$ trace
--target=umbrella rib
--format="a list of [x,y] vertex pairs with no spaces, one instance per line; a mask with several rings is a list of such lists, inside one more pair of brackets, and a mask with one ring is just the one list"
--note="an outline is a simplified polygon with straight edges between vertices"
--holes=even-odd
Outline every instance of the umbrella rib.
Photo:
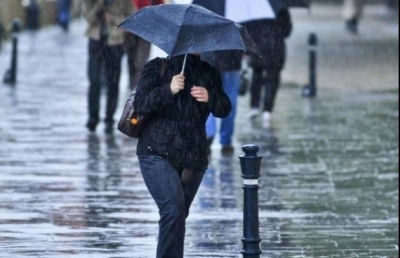
[[[241,29],[242,26],[238,24],[235,23],[235,26],[239,26],[238,31],[240,37],[239,37],[243,46],[247,46],[246,45],[244,41],[242,36],[241,35],[240,31],[242,28]],[[247,52],[247,50],[249,49],[245,48],[245,52]]]

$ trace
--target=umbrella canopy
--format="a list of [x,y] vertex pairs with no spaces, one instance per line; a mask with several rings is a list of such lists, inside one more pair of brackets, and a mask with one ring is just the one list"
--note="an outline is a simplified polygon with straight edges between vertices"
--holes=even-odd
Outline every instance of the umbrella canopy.
[[161,5],[145,7],[141,9],[128,18],[117,27],[135,34],[164,50],[168,55],[173,56],[191,53],[222,50],[248,50],[258,54],[258,49],[244,27],[207,9],[197,5],[168,4],[166,5]]
[[275,19],[277,13],[284,9],[292,7],[309,7],[311,3],[311,0],[241,0],[193,0],[193,4],[197,4],[206,8],[220,15],[239,23],[246,22],[263,19]]

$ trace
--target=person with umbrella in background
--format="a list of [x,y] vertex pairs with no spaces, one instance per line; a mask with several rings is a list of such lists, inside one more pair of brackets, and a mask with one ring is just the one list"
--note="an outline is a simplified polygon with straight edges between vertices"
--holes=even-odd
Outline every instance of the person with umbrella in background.
[[263,113],[263,125],[268,127],[274,106],[276,97],[280,83],[280,73],[284,66],[286,55],[285,39],[290,35],[292,28],[291,18],[288,9],[294,7],[306,8],[310,6],[311,0],[254,0],[250,1],[240,0],[222,0],[225,4],[225,16],[244,25],[260,50],[262,58],[258,55],[251,54],[249,65],[253,70],[253,74],[251,87],[251,106],[250,117],[254,118],[259,115],[261,92],[264,87],[265,90],[262,107]]
[[156,258],[183,258],[184,252],[185,226],[191,204],[199,188],[208,165],[206,126],[206,121],[210,113],[219,118],[227,117],[231,111],[231,103],[223,88],[220,71],[201,59],[200,54],[206,51],[236,49],[240,50],[251,49],[257,52],[256,47],[244,28],[225,18],[197,5],[187,5],[169,4],[148,7],[137,12],[117,27],[131,32],[158,46],[168,54],[169,58],[155,58],[145,65],[138,84],[135,89],[134,108],[137,113],[148,116],[149,121],[139,135],[137,146],[137,153],[143,179],[159,210],[159,234]]
[[275,101],[281,81],[281,71],[284,67],[286,56],[286,45],[285,40],[290,34],[292,30],[292,23],[290,14],[288,8],[282,8],[277,13],[275,19],[264,19],[247,22],[244,25],[260,50],[263,58],[252,54],[250,56],[249,66],[253,69],[253,75],[250,88],[251,93],[250,100],[251,109],[249,114],[250,118],[254,118],[259,115],[260,111],[261,92],[263,88],[265,90],[262,104],[262,120],[263,126],[268,127],[270,123],[271,116],[275,105]]
[[[151,44],[147,41],[135,35],[136,34],[127,33],[125,36],[125,49],[127,54],[128,60],[129,85],[130,89],[134,89],[137,84],[144,66],[149,58],[151,48]],[[154,5],[164,4],[164,0],[132,0],[135,10],[139,10],[144,7]]]
[[101,91],[101,80],[102,66],[104,65],[105,76],[107,85],[107,97],[105,121],[105,131],[108,135],[113,132],[114,116],[118,103],[120,75],[121,71],[121,63],[124,52],[123,44],[124,42],[124,32],[113,29],[122,21],[132,14],[133,8],[130,0],[83,0],[83,13],[88,23],[88,27],[86,31],[86,35],[89,39],[88,52],[89,52],[88,69],[89,84],[88,99],[88,105],[89,117],[86,126],[90,132],[94,132],[99,122],[100,101]]

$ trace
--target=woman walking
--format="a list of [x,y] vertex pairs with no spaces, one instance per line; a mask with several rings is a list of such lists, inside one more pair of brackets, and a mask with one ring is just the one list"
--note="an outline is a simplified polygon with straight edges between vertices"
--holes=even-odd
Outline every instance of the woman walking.
[[200,55],[188,55],[186,65],[182,75],[181,72],[184,56],[171,57],[166,59],[157,58],[148,62],[145,66],[136,89],[135,107],[138,112],[148,114],[151,118],[149,124],[145,127],[138,140],[137,151],[142,176],[149,191],[158,207],[160,216],[159,225],[159,234],[157,252],[157,258],[183,258],[185,233],[185,220],[189,214],[189,209],[200,185],[208,164],[206,128],[205,124],[210,112],[216,117],[223,118],[228,116],[231,110],[230,100],[223,90],[221,76],[218,70],[200,59]]

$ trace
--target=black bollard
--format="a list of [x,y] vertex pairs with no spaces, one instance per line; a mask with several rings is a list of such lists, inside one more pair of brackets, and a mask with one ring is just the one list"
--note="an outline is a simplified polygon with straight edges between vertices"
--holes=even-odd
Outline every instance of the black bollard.
[[259,217],[258,194],[259,185],[258,184],[258,179],[260,176],[261,161],[262,157],[257,155],[260,147],[253,145],[245,145],[242,149],[245,153],[245,155],[240,156],[240,161],[243,179],[244,179],[243,187],[244,191],[244,206],[243,229],[243,238],[242,236],[243,249],[241,252],[244,258],[259,258],[261,254],[260,245],[261,240],[259,236]]
[[8,84],[13,85],[16,83],[17,75],[17,58],[18,50],[17,52],[18,44],[18,33],[20,32],[21,24],[19,20],[20,19],[14,19],[12,25],[12,49],[11,66],[9,70],[6,73],[4,77],[4,83]]
[[304,86],[302,91],[302,95],[305,97],[315,97],[317,94],[317,51],[318,39],[316,34],[315,33],[311,33],[309,37],[308,43],[309,45],[309,73],[310,81],[309,85]]

